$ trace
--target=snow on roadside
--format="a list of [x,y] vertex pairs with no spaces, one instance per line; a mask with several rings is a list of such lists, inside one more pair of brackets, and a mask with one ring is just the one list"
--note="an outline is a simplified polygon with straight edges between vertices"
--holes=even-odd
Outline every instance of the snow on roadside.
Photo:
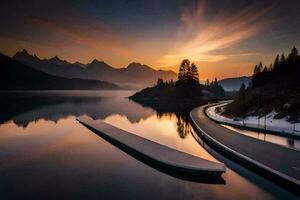
[[300,123],[291,123],[287,121],[287,117],[280,119],[274,119],[274,117],[276,113],[274,111],[265,116],[262,117],[254,116],[244,118],[228,118],[216,112],[216,108],[225,106],[228,103],[222,103],[224,104],[220,104],[207,108],[206,112],[209,117],[219,122],[224,122],[230,124],[237,125],[254,128],[258,128],[260,129],[273,131],[285,133],[300,135]]

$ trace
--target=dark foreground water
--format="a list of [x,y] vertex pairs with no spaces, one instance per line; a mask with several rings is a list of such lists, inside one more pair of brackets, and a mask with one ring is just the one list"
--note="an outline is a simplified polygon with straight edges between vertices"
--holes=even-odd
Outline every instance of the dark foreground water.
[[[173,199],[298,199],[293,194],[244,168],[226,159],[210,148],[197,136],[189,124],[187,118],[180,112],[166,112],[141,105],[126,99],[132,92],[117,91],[109,92],[71,91],[54,92],[2,93],[0,99],[0,199]],[[199,182],[187,181],[159,171],[139,161],[113,146],[77,122],[75,117],[84,115],[90,116],[95,119],[101,119],[113,125],[170,147],[210,160],[219,160],[227,165],[227,172],[222,176],[226,184],[207,184]]]

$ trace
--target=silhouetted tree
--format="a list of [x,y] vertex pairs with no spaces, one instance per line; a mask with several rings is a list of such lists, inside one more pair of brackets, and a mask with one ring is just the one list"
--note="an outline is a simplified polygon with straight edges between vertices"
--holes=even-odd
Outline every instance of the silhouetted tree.
[[216,77],[213,83],[214,86],[218,86],[218,81]]
[[205,83],[206,86],[209,86],[210,84],[209,79],[207,79]]
[[262,73],[267,73],[268,71],[268,69],[266,65],[263,69]]
[[277,55],[275,60],[274,63],[273,68],[275,73],[278,73],[279,67],[279,55]]
[[174,85],[174,82],[172,78],[169,83],[171,84],[169,85]]
[[190,62],[188,59],[184,59],[186,60],[183,60],[179,68],[178,79],[178,80],[177,84],[182,85],[198,85],[199,83],[199,77],[198,70],[195,64],[194,63],[190,64]]
[[188,59],[184,59],[181,64],[179,68],[178,79],[178,81],[182,83],[186,83],[188,76],[188,72],[190,69],[190,61]]
[[209,80],[206,81],[206,85],[207,84],[205,88],[209,91],[219,96],[223,96],[225,92],[223,87],[220,85],[219,84],[217,78],[215,78],[213,82],[212,80],[209,84]]
[[286,59],[284,54],[282,54],[279,62],[279,73],[284,71],[284,70],[286,63]]
[[194,83],[198,84],[199,82],[199,76],[197,66],[193,63],[192,62],[191,69],[191,78]]
[[293,47],[293,48],[288,56],[287,61],[288,68],[287,71],[293,70],[297,67],[297,63],[296,63],[298,56],[298,51],[296,47]]
[[257,64],[254,68],[252,80],[252,87],[255,87],[253,88],[260,86],[262,83],[262,70],[263,66],[261,61],[258,66]]
[[293,63],[295,63],[298,56],[298,51],[296,47],[293,47],[293,48],[288,56],[288,62]]
[[162,78],[158,78],[157,81],[157,85],[163,85],[164,83],[163,79]]
[[300,69],[300,67],[296,67],[300,65],[300,55],[299,57],[297,48],[293,47],[287,58],[286,58],[284,54],[281,54],[281,56],[277,55],[274,61],[274,64],[272,65],[268,68],[265,66],[262,70],[262,65],[261,61],[258,66],[257,64],[254,68],[253,75],[251,84],[252,88],[254,88],[259,87],[272,81],[277,79],[281,79],[288,76],[296,82],[299,80],[300,82],[299,78],[294,78],[298,73]]

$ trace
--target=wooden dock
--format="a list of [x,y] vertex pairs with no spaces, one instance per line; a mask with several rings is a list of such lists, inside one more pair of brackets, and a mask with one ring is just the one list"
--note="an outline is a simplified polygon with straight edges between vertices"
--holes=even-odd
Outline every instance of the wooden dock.
[[222,173],[224,173],[226,169],[225,164],[210,161],[173,149],[144,138],[117,128],[102,121],[98,120],[97,121],[87,117],[81,117],[76,119],[82,124],[107,141],[116,146],[122,150],[128,152],[128,150],[132,153],[149,161],[153,164],[160,166],[170,171],[181,174],[186,174],[190,176],[196,176],[201,178],[201,176],[221,177]]
[[211,144],[215,147],[220,150],[228,156],[268,178],[294,191],[300,191],[300,153],[299,151],[287,148],[274,144],[255,139],[235,132],[224,127],[208,118],[205,112],[205,109],[210,106],[201,106],[201,107],[193,109],[190,114],[195,129],[199,135],[203,137],[205,141]]

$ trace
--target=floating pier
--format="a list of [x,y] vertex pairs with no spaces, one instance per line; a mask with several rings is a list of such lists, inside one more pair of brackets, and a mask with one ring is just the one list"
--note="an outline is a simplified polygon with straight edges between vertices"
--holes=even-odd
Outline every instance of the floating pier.
[[[172,171],[173,175],[175,173],[188,175],[190,177],[199,177],[203,176],[208,177],[221,177],[222,173],[226,172],[226,168],[224,164],[210,161],[173,149],[136,135],[125,131],[104,122],[100,120],[94,120],[88,117],[80,117],[76,119],[82,124],[107,141],[124,151],[132,153],[137,156],[147,160],[152,165],[159,166],[163,168],[168,172]],[[206,179],[206,182],[209,182],[209,179]]]

